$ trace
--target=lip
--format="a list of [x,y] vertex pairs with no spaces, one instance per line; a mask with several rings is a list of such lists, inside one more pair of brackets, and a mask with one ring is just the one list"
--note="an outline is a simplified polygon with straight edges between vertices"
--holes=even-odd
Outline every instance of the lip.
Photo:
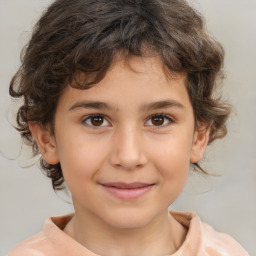
[[132,200],[132,199],[136,199],[142,196],[151,190],[151,188],[155,185],[153,184],[137,182],[132,183],[116,182],[111,182],[113,183],[109,183],[101,184],[101,185],[106,191],[112,195],[121,199]]

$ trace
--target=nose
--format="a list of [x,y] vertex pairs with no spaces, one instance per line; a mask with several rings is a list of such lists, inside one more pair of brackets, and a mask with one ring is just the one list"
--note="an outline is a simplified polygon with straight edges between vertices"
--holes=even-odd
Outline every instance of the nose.
[[147,158],[145,153],[142,139],[143,135],[138,131],[134,127],[129,129],[118,129],[113,136],[110,158],[110,162],[112,166],[126,170],[132,170],[143,167],[147,162]]

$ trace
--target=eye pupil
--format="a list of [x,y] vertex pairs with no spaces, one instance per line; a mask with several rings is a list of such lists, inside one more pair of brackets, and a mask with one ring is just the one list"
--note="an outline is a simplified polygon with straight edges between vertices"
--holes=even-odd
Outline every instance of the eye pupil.
[[100,116],[96,116],[91,118],[91,122],[93,126],[99,126],[103,124],[104,120],[104,118]]
[[153,125],[159,126],[163,125],[164,121],[164,117],[160,116],[154,116],[156,117],[152,117],[152,121]]

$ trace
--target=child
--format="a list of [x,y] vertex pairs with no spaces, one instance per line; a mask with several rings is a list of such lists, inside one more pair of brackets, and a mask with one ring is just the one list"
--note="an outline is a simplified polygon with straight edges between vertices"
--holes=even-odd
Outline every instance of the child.
[[67,186],[72,195],[75,214],[47,219],[43,231],[15,247],[9,255],[69,255],[105,255],[109,256],[136,255],[192,255],[238,255],[248,255],[240,245],[227,235],[218,233],[206,224],[202,223],[196,214],[188,212],[168,212],[168,208],[180,194],[186,181],[190,163],[196,170],[205,172],[199,164],[207,145],[226,134],[225,124],[230,112],[230,106],[214,97],[217,81],[221,79],[224,53],[220,44],[208,36],[204,28],[202,17],[183,0],[56,0],[45,12],[35,27],[31,40],[25,49],[21,67],[11,81],[10,92],[12,97],[24,99],[17,115],[18,129],[26,143],[32,146],[35,154],[42,153],[41,166],[51,180],[54,190],[60,190]]

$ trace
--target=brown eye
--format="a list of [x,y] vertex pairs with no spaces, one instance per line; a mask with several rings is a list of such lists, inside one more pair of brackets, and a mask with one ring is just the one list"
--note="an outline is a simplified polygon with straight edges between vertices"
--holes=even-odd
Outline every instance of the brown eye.
[[151,118],[151,120],[152,124],[156,126],[160,126],[164,124],[165,118],[162,116],[155,116]]
[[109,123],[104,116],[100,115],[89,115],[91,116],[87,116],[85,120],[83,121],[86,125],[94,127],[100,127],[109,126]]
[[103,124],[104,120],[104,118],[100,116],[94,116],[96,117],[91,117],[91,124],[94,126],[101,126]]
[[169,124],[173,123],[173,119],[168,115],[162,114],[156,114],[152,116],[151,116],[146,123],[146,126],[164,127],[169,125]]

